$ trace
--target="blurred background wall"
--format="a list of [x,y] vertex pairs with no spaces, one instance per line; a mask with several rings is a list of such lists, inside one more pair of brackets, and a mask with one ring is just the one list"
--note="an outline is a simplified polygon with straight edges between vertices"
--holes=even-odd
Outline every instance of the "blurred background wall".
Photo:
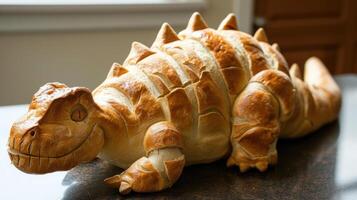
[[357,1],[355,0],[298,0],[255,0],[254,13],[255,18],[254,23],[255,29],[260,26],[264,27],[268,35],[271,42],[278,42],[285,57],[290,64],[296,61],[302,68],[306,59],[311,56],[318,56],[326,65],[333,74],[348,73],[357,73]]
[[[1,31],[1,25],[5,24],[10,27],[32,26],[31,22],[20,23],[18,16],[31,16],[26,9],[12,13],[0,5],[0,105],[5,105],[29,103],[34,92],[45,83],[55,81],[66,83],[70,86],[83,86],[93,89],[104,80],[107,73],[113,62],[122,62],[127,56],[132,41],[139,41],[149,46],[153,41],[162,22],[166,21],[172,24],[177,32],[184,28],[194,8],[182,8],[188,12],[179,13],[184,19],[175,19],[169,10],[165,15],[158,17],[162,20],[152,25],[123,28],[73,29],[43,30]],[[333,73],[344,73],[357,72],[357,44],[356,37],[357,17],[354,11],[357,7],[357,1],[351,0],[336,1],[332,0],[254,0],[201,0],[205,4],[198,9],[211,27],[217,27],[220,21],[230,12],[235,12],[239,18],[239,25],[242,30],[250,32],[261,26],[265,28],[271,42],[278,42],[289,63],[297,62],[302,66],[305,60],[312,55],[320,56]],[[66,17],[76,20],[84,19],[86,15],[73,14]],[[156,1],[183,2],[186,0],[157,0]],[[57,18],[53,13],[46,13],[43,16]],[[42,11],[37,9],[38,18],[42,18]],[[130,25],[130,18],[122,20]],[[50,27],[54,24],[46,24]],[[42,24],[42,28],[47,26]]]

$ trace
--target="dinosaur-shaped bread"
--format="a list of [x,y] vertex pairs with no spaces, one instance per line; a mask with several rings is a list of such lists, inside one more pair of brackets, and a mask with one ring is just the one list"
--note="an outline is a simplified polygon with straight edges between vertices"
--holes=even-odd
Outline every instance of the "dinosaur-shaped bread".
[[92,92],[82,87],[69,87],[60,83],[47,83],[34,96],[26,114],[12,125],[9,141],[9,153],[12,163],[22,171],[30,173],[44,173],[70,169],[81,163],[91,161],[96,156],[126,170],[121,174],[105,179],[106,183],[119,189],[121,193],[159,191],[172,186],[179,179],[184,166],[201,163],[209,163],[228,156],[227,166],[238,166],[242,172],[252,168],[265,171],[269,164],[274,165],[277,161],[276,143],[279,137],[294,138],[303,136],[336,119],[339,111],[341,99],[340,90],[324,65],[316,58],[310,58],[306,63],[303,77],[297,65],[293,65],[290,70],[277,44],[270,45],[263,29],[259,29],[253,37],[238,30],[235,16],[231,13],[222,21],[217,30],[210,29],[198,13],[194,13],[189,21],[187,28],[178,34],[166,23],[163,24],[151,48],[137,42],[133,42],[129,55],[122,65],[114,63],[105,81]]

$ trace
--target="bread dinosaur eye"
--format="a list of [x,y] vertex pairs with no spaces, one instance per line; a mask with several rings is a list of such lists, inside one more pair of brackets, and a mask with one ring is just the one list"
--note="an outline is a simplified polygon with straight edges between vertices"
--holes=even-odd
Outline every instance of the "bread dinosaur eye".
[[81,105],[76,105],[71,114],[71,119],[74,121],[79,122],[84,120],[87,116],[87,111],[85,107]]

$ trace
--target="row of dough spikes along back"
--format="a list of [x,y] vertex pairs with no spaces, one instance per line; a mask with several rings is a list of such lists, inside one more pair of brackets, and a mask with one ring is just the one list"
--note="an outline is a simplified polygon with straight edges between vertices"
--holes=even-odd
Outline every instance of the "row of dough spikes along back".
[[[152,48],[159,47],[164,44],[166,44],[175,41],[180,40],[180,38],[170,25],[167,23],[163,23],[157,36],[155,40],[152,45]],[[136,63],[148,56],[156,53],[143,44],[137,42],[133,42],[131,50],[128,57],[127,56],[126,62],[129,61]],[[184,31],[188,32],[192,32],[208,28],[208,26],[199,13],[195,12],[191,17],[185,30]],[[237,21],[236,17],[232,12],[220,23],[217,30],[239,30]],[[268,39],[265,32],[263,28],[259,28],[254,34],[254,38],[259,41],[269,43]],[[280,48],[276,42],[271,46],[278,51],[280,51]]]

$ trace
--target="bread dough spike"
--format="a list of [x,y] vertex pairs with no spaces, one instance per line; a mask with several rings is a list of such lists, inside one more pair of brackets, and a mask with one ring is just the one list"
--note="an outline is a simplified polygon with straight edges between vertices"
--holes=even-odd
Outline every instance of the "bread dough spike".
[[149,49],[148,47],[141,43],[137,42],[133,42],[131,46],[131,49],[129,54],[124,63],[124,65],[129,64],[135,64],[137,63],[143,59],[155,53],[155,52]]
[[238,26],[236,17],[233,13],[229,13],[231,14],[228,14],[220,24],[218,28],[218,30],[238,30]]
[[107,78],[112,77],[118,77],[128,72],[128,70],[118,63],[113,63],[113,64],[107,76]]
[[263,28],[260,28],[255,32],[254,37],[255,39],[261,42],[264,42],[269,43],[268,39],[267,38],[266,34]]
[[300,79],[302,79],[302,76],[300,68],[297,63],[294,63],[291,67],[289,71],[291,75],[292,76],[296,77]]
[[272,46],[274,49],[280,52],[281,50],[278,44],[276,43],[275,42]]
[[204,29],[208,28],[208,26],[201,15],[197,12],[195,12],[191,17],[188,23],[186,30],[193,31],[201,30]]
[[154,42],[153,43],[152,47],[159,47],[164,44],[165,44],[178,40],[180,40],[178,36],[171,26],[167,23],[163,23],[157,36]]

